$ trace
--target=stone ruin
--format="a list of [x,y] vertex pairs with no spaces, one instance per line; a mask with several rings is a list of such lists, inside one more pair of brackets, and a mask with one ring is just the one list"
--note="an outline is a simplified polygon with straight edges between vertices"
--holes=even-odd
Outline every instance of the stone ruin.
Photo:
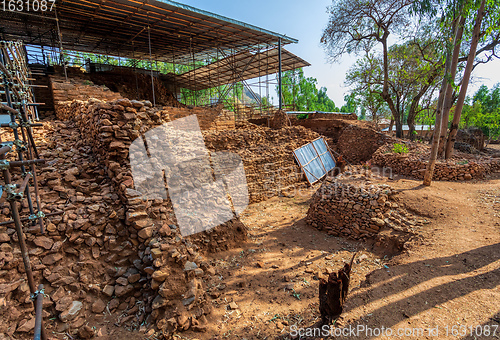
[[[219,252],[238,245],[246,239],[246,228],[236,216],[222,225],[208,231],[185,237],[181,235],[170,199],[144,199],[136,189],[131,173],[129,151],[130,143],[150,129],[176,119],[196,114],[209,152],[230,151],[240,155],[246,173],[250,203],[264,200],[306,183],[290,151],[319,137],[317,133],[299,126],[270,129],[247,123],[236,123],[233,114],[218,108],[195,108],[153,107],[150,102],[120,98],[110,102],[97,100],[58,102],[57,120],[45,122],[34,132],[41,156],[49,161],[49,166],[41,167],[39,177],[43,210],[48,213],[58,210],[64,211],[64,215],[50,217],[46,235],[40,235],[36,228],[25,230],[35,282],[45,282],[44,319],[54,318],[54,322],[47,323],[48,330],[88,338],[95,334],[92,325],[86,322],[92,318],[102,319],[104,311],[122,314],[118,326],[162,333],[166,339],[175,331],[186,330],[204,331],[212,306],[204,282],[215,276],[215,270],[203,255],[210,252]],[[9,225],[0,227],[0,300],[1,334],[24,338],[33,331],[34,319],[15,230]],[[0,200],[0,222],[10,219],[7,203]]]
[[343,174],[335,178],[331,178],[323,183],[312,198],[306,219],[307,224],[332,236],[342,236],[355,239],[375,240],[375,246],[384,247],[386,251],[401,251],[408,240],[414,236],[415,229],[426,222],[407,212],[405,208],[396,201],[397,192],[387,184],[374,184],[370,181],[359,178],[364,176],[353,176]]
[[[368,124],[357,122],[355,116],[314,117],[304,120],[293,120],[279,113],[271,123],[266,120],[261,126],[235,120],[234,114],[219,107],[209,108],[174,106],[154,107],[150,101],[129,100],[106,88],[79,80],[69,84],[52,79],[56,120],[46,122],[34,132],[41,155],[50,165],[40,168],[42,209],[47,212],[64,211],[64,215],[50,217],[45,236],[33,228],[26,229],[26,234],[35,281],[45,283],[44,319],[53,318],[47,330],[87,338],[96,332],[86,320],[102,320],[104,311],[122,315],[116,325],[141,330],[150,335],[157,332],[167,338],[177,331],[185,330],[204,331],[212,308],[206,284],[217,273],[204,254],[230,249],[246,240],[246,228],[236,216],[214,229],[186,237],[181,235],[171,199],[144,199],[132,177],[129,152],[132,142],[154,128],[177,119],[196,115],[206,147],[210,153],[228,151],[237,154],[243,161],[250,203],[259,202],[306,185],[305,179],[294,159],[291,151],[323,135],[329,140],[330,146],[353,164],[371,160],[373,165],[392,168],[393,172],[420,178],[426,161],[419,157],[428,150],[413,143],[407,156],[394,154],[390,150],[395,140],[382,134]],[[400,250],[423,221],[410,214],[397,201],[397,194],[392,188],[342,176],[333,181],[325,181],[313,197],[306,219],[307,223],[334,236],[373,240],[382,248]],[[0,317],[5,321],[0,324],[0,336],[27,338],[34,326],[34,318],[15,230],[9,225],[0,225]],[[486,173],[500,169],[498,162],[470,162],[462,164],[437,163],[436,179],[451,180],[482,178]],[[0,222],[10,220],[7,203],[0,200]],[[77,95],[99,97],[103,99],[73,100]]]
[[[371,161],[371,165],[392,169],[393,173],[412,177],[418,179],[423,179],[428,162],[428,157],[430,153],[430,148],[427,144],[400,142],[408,147],[408,153],[397,153],[393,152],[394,143],[388,143],[380,147],[373,155]],[[449,160],[438,159],[436,163],[433,178],[434,180],[453,181],[461,181],[475,179],[483,179],[486,175],[500,170],[500,160],[490,157],[476,158],[464,158],[465,155],[457,154]]]

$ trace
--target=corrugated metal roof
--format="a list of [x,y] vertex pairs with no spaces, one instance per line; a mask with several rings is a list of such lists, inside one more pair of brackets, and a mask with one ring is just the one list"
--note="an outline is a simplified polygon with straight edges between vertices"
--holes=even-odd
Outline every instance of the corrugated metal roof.
[[151,38],[151,47],[153,59],[178,64],[193,62],[193,56],[197,60],[206,60],[208,54],[216,54],[218,49],[228,55],[240,52],[276,45],[280,37],[283,44],[297,43],[297,40],[262,28],[169,0],[146,0],[142,1],[132,0],[57,0],[54,10],[43,12],[18,12],[0,11],[2,25],[2,40],[22,40],[27,44],[50,46],[58,46],[58,41],[55,14],[56,8],[63,40],[63,49],[133,58],[149,58],[149,33]]
[[[415,125],[415,130],[419,131],[421,130],[425,130],[425,131],[434,129],[434,126],[430,125]],[[407,125],[402,125],[403,131],[409,131],[409,126]],[[391,131],[396,131],[396,127],[394,124]],[[382,129],[382,131],[389,131],[389,127]]]
[[[275,48],[258,53],[244,52],[229,56],[213,63],[179,75],[170,74],[166,76],[173,78],[174,83],[181,87],[193,90],[200,90],[209,88],[273,74],[279,72],[279,62],[278,49]],[[287,50],[282,49],[282,71],[286,71],[309,66],[310,64]]]
[[323,137],[321,137],[293,151],[294,155],[305,175],[309,183],[313,184],[318,181],[336,166],[335,160],[333,156],[330,152],[327,144]]

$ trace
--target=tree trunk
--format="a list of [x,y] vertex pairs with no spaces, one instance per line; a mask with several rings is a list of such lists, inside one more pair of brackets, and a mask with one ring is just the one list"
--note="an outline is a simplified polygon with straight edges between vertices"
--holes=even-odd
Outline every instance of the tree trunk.
[[408,121],[409,131],[409,139],[412,141],[416,140],[415,139],[415,126],[414,122],[412,122]]
[[402,123],[400,119],[396,119],[395,121],[396,129],[396,137],[399,138],[403,138],[403,127]]
[[[439,143],[438,155],[443,156],[445,148],[448,129],[449,117],[450,110],[452,106],[453,100],[453,90],[452,83],[450,82],[447,89],[443,113],[443,119],[442,123],[440,136]],[[457,35],[453,52],[451,68],[451,74],[450,78],[454,81],[455,80],[458,63],[459,58],[464,26],[465,22],[465,17],[461,16],[457,22]]]
[[[424,176],[423,184],[426,186],[430,186],[432,181],[433,174],[437,157],[439,144],[439,139],[441,131],[442,121],[442,114],[444,106],[444,102],[448,86],[448,76],[450,75],[451,61],[451,52],[449,49],[446,54],[445,68],[443,80],[440,90],[438,100],[435,120],[435,124],[431,146],[431,150],[429,160]],[[454,31],[454,42],[455,44],[458,31]]]
[[485,0],[482,0],[477,15],[473,33],[471,45],[463,78],[452,123],[446,146],[445,157],[447,160],[453,155],[453,151],[459,124],[470,77],[473,69],[476,52],[479,41],[481,25],[484,14]]
[[388,32],[385,32],[383,36],[380,41],[383,46],[383,71],[384,75],[383,84],[383,90],[380,96],[385,100],[388,105],[396,124],[396,137],[402,138],[402,131],[401,116],[392,99],[389,94],[389,83],[388,60],[388,55],[387,38],[389,34]]
[[355,252],[349,264],[347,263],[337,273],[333,272],[329,274],[328,280],[321,279],[319,285],[319,309],[321,316],[321,321],[322,325],[330,325],[334,319],[338,318],[343,311],[343,307],[346,300],[349,289],[350,275],[353,263],[356,254]]

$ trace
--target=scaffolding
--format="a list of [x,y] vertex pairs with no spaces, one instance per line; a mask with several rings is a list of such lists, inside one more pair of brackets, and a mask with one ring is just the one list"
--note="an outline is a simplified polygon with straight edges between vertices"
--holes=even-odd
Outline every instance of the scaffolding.
[[[286,44],[298,43],[296,39],[245,23],[168,0],[143,2],[128,0],[101,1],[97,0],[68,0],[56,4],[53,9],[27,18],[25,13],[6,13],[4,36],[9,39],[22,39],[30,48],[29,57],[41,64],[75,65],[86,66],[85,53],[96,56],[92,62],[98,69],[107,64],[117,69],[127,64],[135,71],[149,70],[151,78],[156,77],[172,86],[179,101],[187,105],[201,106],[223,104],[226,108],[239,113],[268,113],[275,108],[270,97],[270,86],[277,86],[277,102],[282,104],[281,87],[281,73],[310,65],[307,62],[283,48]],[[154,99],[154,82],[152,78],[151,85]],[[29,26],[22,24],[27,20],[31,22]]]
[[[43,284],[36,288],[34,280],[24,234],[24,223],[30,227],[31,232],[45,233],[44,218],[50,215],[62,214],[62,212],[53,212],[46,215],[41,209],[41,205],[37,178],[36,165],[45,163],[45,159],[40,159],[34,140],[32,128],[43,125],[35,122],[37,113],[35,100],[32,89],[35,85],[31,83],[33,79],[28,68],[25,46],[20,42],[14,42],[0,41],[0,127],[6,130],[0,137],[0,169],[3,175],[4,184],[0,188],[0,197],[5,194],[5,198],[9,204],[12,220],[0,223],[0,225],[7,225],[14,224],[17,233],[32,300],[37,300],[39,308],[35,308],[36,320],[35,339],[47,339],[42,323],[41,299],[43,299]],[[28,215],[23,217],[19,208],[23,200],[27,200]],[[3,135],[7,135],[12,140],[3,140]]]

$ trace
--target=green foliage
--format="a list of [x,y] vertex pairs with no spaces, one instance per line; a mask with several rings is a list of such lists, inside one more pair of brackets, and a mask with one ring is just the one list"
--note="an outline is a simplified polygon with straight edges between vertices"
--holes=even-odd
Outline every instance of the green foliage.
[[[367,109],[372,121],[377,121],[381,117],[388,117],[393,116],[395,120],[403,124],[407,122],[413,124],[418,114],[428,109],[432,101],[434,89],[441,73],[441,66],[439,53],[434,40],[434,36],[431,29],[433,25],[427,25],[418,36],[401,44],[395,44],[390,47],[387,54],[388,62],[387,82],[389,86],[389,98],[383,99],[383,85],[385,77],[383,55],[382,53],[369,53],[357,60],[355,64],[350,68],[346,76],[346,84],[352,88],[351,95],[355,96],[358,105]],[[389,103],[393,104],[391,110]]]
[[349,94],[344,96],[344,101],[347,103],[341,107],[340,112],[347,113],[356,113],[357,108],[358,104],[357,105],[356,95],[353,93]]
[[480,128],[487,137],[492,138],[500,138],[500,83],[497,83],[490,91],[485,85],[481,86],[472,98],[472,104],[471,102],[471,98],[468,98],[462,112],[462,119],[460,123],[460,128],[475,127]]
[[[324,87],[317,89],[317,79],[310,77],[306,78],[302,69],[296,69],[298,70],[285,71],[282,75],[282,93],[284,106],[291,110],[302,111],[315,111],[338,112],[339,110],[335,105],[335,103],[326,95],[327,89]],[[275,91],[279,91],[277,87]]]
[[297,119],[308,119],[309,117],[309,115],[307,114],[299,114],[298,116],[297,114]]
[[407,154],[409,151],[408,147],[405,144],[395,143],[393,146],[392,152],[394,153],[403,154]]

